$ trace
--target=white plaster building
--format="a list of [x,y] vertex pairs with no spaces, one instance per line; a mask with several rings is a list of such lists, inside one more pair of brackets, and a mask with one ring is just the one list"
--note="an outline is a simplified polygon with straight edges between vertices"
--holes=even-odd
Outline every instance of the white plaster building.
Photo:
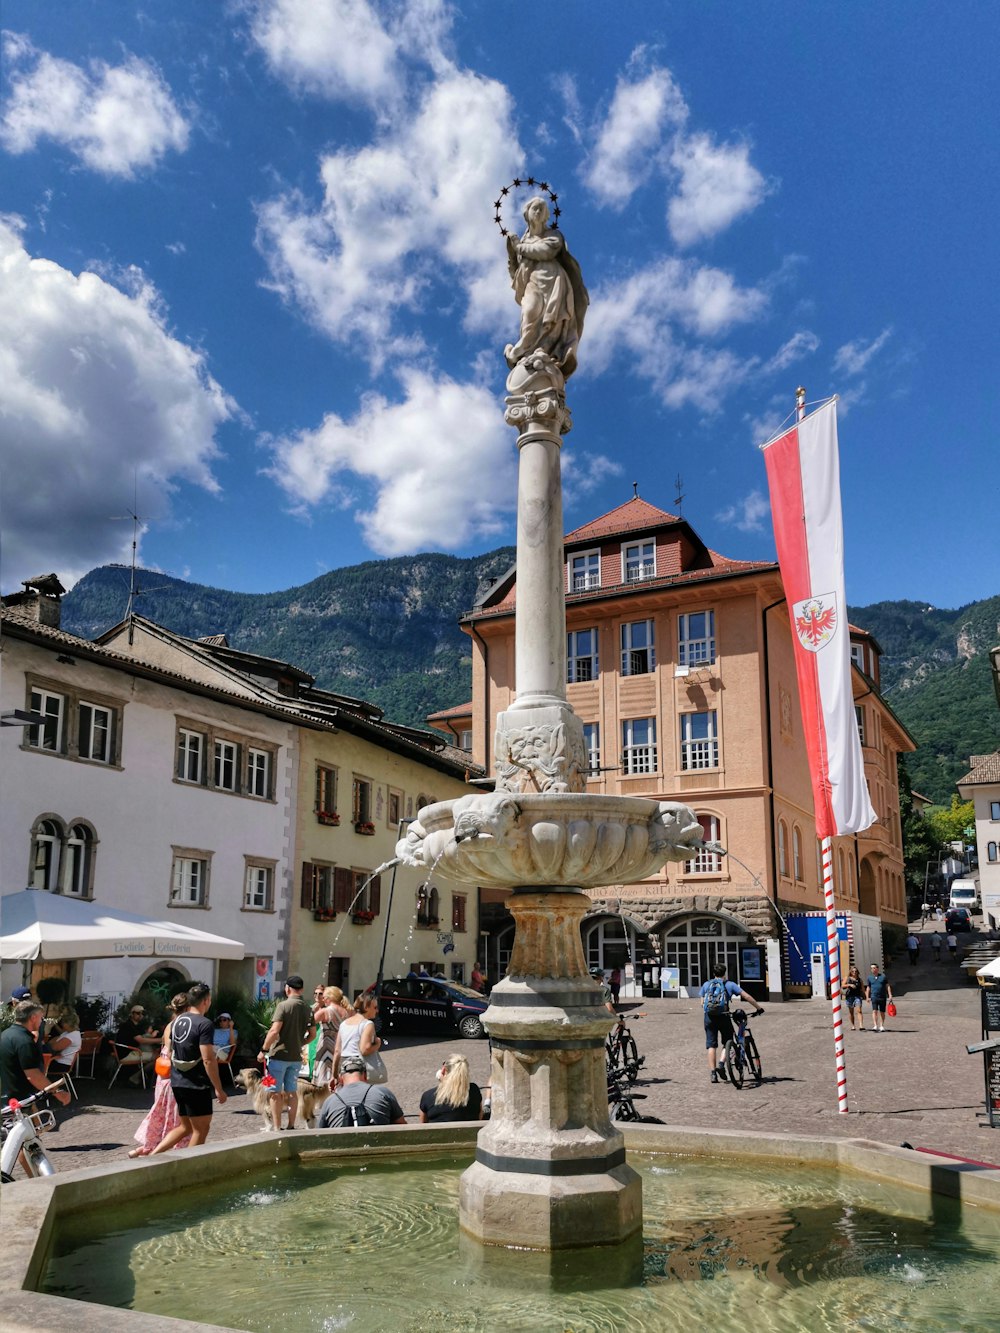
[[963,800],[971,800],[974,804],[976,835],[979,864],[979,885],[984,924],[990,928],[1000,928],[1000,750],[991,754],[970,756],[971,769],[957,784],[959,793]]

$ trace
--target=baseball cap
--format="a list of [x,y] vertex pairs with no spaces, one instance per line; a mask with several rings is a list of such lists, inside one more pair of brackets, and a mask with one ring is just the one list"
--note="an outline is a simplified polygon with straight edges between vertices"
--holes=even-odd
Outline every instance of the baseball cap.
[[356,1056],[347,1056],[341,1063],[341,1073],[367,1073],[367,1067],[365,1060],[362,1057]]
[[224,1018],[229,1019],[233,1017],[227,1012],[223,1012],[217,1015],[217,1019],[220,1020]]
[[142,1005],[138,1004],[133,1004],[130,1009],[130,1014],[144,1014],[145,1011]]
[[300,990],[304,987],[304,982],[302,977],[296,974],[294,974],[287,977],[285,983],[286,986],[295,990]]
[[13,989],[11,995],[12,1000],[18,1002],[27,999],[31,997],[31,992],[30,988],[21,986]]

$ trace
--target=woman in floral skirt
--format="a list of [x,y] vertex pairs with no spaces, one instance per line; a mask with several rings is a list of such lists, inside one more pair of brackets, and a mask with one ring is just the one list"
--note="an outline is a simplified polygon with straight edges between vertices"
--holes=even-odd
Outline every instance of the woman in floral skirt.
[[[152,1107],[135,1132],[134,1138],[138,1146],[129,1152],[128,1156],[133,1159],[150,1154],[168,1132],[180,1124],[176,1102],[172,1092],[169,1072],[165,1078],[157,1074],[154,1099]],[[187,993],[183,991],[171,999],[170,1006],[173,1016],[164,1029],[160,1055],[170,1057],[170,1033],[174,1017],[185,1012],[189,1005]],[[174,1146],[178,1148],[185,1148],[190,1140],[186,1137]]]

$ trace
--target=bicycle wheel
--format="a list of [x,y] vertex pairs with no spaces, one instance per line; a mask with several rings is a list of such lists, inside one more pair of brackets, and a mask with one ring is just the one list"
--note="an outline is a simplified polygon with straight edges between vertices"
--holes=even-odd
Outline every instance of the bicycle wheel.
[[618,1044],[609,1036],[605,1045],[607,1070],[612,1073],[617,1070],[618,1066],[619,1052]]
[[641,1062],[634,1039],[629,1035],[621,1041],[621,1052],[623,1066],[630,1080],[634,1081],[637,1076]]
[[759,1086],[762,1081],[762,1066],[759,1053],[752,1035],[747,1033],[744,1043],[747,1065],[755,1083]]
[[728,1073],[729,1081],[736,1090],[741,1090],[744,1080],[744,1060],[742,1048],[737,1042],[731,1040],[726,1043],[726,1066]]

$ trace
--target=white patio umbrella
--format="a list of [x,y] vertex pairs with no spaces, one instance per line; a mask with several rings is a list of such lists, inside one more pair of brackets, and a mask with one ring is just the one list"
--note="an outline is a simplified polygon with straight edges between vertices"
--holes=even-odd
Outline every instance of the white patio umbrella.
[[1000,979],[1000,957],[997,957],[983,967],[978,970],[976,975],[980,977],[995,978]]
[[161,921],[96,902],[81,900],[41,890],[23,890],[0,898],[0,958],[6,961],[40,959],[50,961],[143,956],[216,959],[243,959],[246,950],[241,942],[173,922]]

